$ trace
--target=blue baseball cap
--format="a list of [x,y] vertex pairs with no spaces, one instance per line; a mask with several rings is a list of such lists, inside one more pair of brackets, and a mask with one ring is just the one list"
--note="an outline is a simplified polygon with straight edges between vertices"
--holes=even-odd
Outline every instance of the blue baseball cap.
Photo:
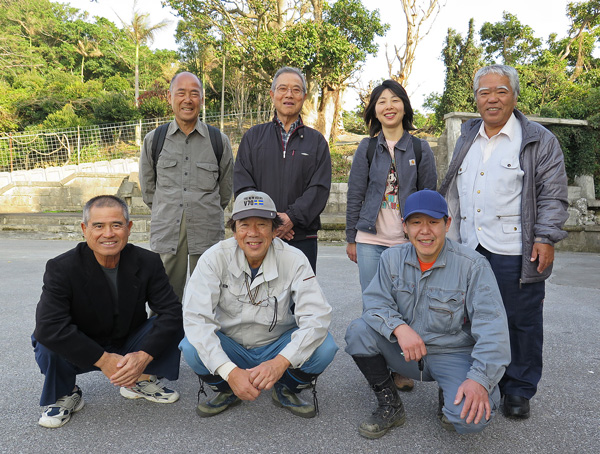
[[447,204],[443,196],[436,191],[425,189],[411,194],[406,200],[403,214],[405,222],[412,214],[425,214],[436,219],[440,219],[448,215],[448,211]]

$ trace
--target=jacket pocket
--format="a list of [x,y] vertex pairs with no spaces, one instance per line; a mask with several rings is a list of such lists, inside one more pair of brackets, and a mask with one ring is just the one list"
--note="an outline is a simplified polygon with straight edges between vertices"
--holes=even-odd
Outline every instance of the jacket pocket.
[[464,293],[456,290],[447,290],[435,288],[431,288],[427,290],[428,311],[428,331],[433,333],[454,334],[460,331],[465,321],[464,297]]
[[514,157],[512,158],[502,158],[500,161],[500,168],[497,179],[494,184],[496,193],[501,194],[516,194],[521,192],[524,172],[521,170],[518,157]]
[[178,174],[177,161],[173,159],[158,159],[157,166],[157,184],[164,187],[173,187],[178,185]]
[[471,192],[473,188],[472,187],[472,183],[470,189],[468,184],[469,182],[465,175],[468,169],[468,162],[465,160],[460,166],[457,173],[457,188],[459,192],[460,196],[465,196]]
[[196,162],[196,168],[197,174],[196,179],[197,189],[205,191],[212,191],[216,188],[218,180],[219,172],[219,168],[216,164],[200,162]]

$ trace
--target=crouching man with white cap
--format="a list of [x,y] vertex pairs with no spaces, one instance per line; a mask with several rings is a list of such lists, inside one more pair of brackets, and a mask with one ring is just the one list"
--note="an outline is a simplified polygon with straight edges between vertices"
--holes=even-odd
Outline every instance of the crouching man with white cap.
[[411,194],[405,202],[403,223],[405,232],[410,242],[386,250],[381,256],[376,275],[363,293],[363,316],[349,324],[346,334],[347,350],[377,396],[378,406],[374,413],[359,425],[359,433],[366,438],[380,438],[390,429],[405,423],[405,411],[389,370],[411,378],[437,382],[439,386],[438,418],[445,429],[463,434],[480,432],[487,426],[500,402],[499,382],[510,360],[509,338],[506,314],[494,275],[488,262],[482,255],[445,237],[451,223],[444,198],[435,191],[423,190]]
[[[180,344],[185,360],[199,376],[202,393],[205,384],[218,393],[214,398],[199,404],[196,411],[200,417],[214,416],[244,400],[255,400],[263,390],[272,390],[272,404],[288,409],[295,415],[306,418],[314,417],[318,410],[314,388],[317,378],[332,361],[338,348],[328,330],[331,318],[331,308],[326,300],[308,260],[301,251],[284,243],[274,234],[282,222],[270,197],[263,192],[249,191],[240,194],[235,201],[231,219],[228,224],[233,232],[233,238],[219,242],[203,254],[186,288],[183,301],[184,328],[186,336]],[[296,395],[303,389],[311,387],[315,398],[312,405],[302,400]]]

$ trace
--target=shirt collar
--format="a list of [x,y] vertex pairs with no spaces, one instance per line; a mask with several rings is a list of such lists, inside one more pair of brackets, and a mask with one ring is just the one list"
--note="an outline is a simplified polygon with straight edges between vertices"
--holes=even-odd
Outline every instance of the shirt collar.
[[[167,134],[171,135],[180,130],[183,134],[183,132],[179,126],[176,119],[173,119],[173,120],[167,131]],[[207,130],[205,125],[204,128],[206,129],[202,129],[201,125],[202,123],[198,117],[195,127],[192,129],[196,131],[203,136],[207,136]]]
[[[290,133],[294,131],[297,127],[303,124],[301,117],[300,115],[297,120],[292,123],[289,130]],[[287,133],[284,128],[282,121],[278,118],[276,113],[275,112],[274,120],[279,126],[281,130],[284,134],[288,134]]]
[[[515,137],[517,127],[520,127],[519,122],[515,116],[514,112],[513,112],[506,123],[500,131],[496,135],[503,134],[508,137],[510,141],[513,141]],[[487,136],[485,129],[485,124],[482,120],[478,133],[476,137],[480,136],[487,140],[492,139]]]
[[[431,268],[427,271],[430,271],[436,268],[445,267],[447,259],[447,250],[449,246],[449,242],[448,238],[445,238],[444,246],[443,247]],[[406,259],[406,263],[420,270],[421,269],[415,247],[411,243],[410,247],[410,251]]]

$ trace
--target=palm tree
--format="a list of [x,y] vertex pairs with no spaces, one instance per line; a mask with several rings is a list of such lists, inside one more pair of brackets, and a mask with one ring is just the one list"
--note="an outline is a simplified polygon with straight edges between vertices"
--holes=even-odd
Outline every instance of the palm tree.
[[155,30],[156,31],[163,28],[169,24],[169,21],[165,20],[153,25],[150,25],[149,20],[149,13],[140,13],[137,7],[137,0],[134,0],[131,23],[126,23],[119,17],[126,33],[133,41],[136,47],[135,58],[135,101],[136,109],[139,105],[138,99],[139,97],[139,51],[140,45],[153,42]]
[[82,39],[78,39],[77,44],[75,47],[75,51],[82,56],[81,69],[81,82],[84,83],[84,66],[85,58],[91,58],[103,56],[103,53],[99,49],[97,43],[93,41],[88,39],[87,37],[83,37]]

